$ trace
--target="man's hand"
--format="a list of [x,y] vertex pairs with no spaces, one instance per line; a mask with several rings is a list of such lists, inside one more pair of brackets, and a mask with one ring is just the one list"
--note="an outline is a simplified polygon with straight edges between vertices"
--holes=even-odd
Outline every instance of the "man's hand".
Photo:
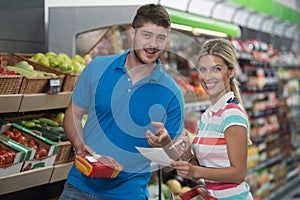
[[156,131],[154,135],[149,129],[146,133],[146,137],[149,144],[153,147],[163,147],[170,143],[171,141],[170,135],[169,134],[162,123],[160,122],[152,122],[152,124],[156,129]]

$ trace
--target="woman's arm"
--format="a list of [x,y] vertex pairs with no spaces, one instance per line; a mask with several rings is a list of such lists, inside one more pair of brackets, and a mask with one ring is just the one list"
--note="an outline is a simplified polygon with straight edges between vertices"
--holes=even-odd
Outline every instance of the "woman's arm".
[[185,161],[174,161],[171,166],[175,168],[178,175],[185,178],[198,179],[202,178],[216,181],[238,183],[244,181],[246,175],[247,161],[247,132],[245,127],[236,125],[233,125],[226,129],[225,134],[227,148],[230,165],[229,167],[221,168],[209,168],[191,164]]

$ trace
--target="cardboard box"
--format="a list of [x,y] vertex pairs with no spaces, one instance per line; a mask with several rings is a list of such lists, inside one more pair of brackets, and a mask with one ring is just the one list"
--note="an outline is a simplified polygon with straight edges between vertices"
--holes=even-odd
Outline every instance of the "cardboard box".
[[25,158],[26,158],[27,150],[17,144],[11,142],[8,138],[0,136],[0,149],[4,149],[10,152],[14,152],[15,154],[12,164],[0,165],[0,177],[6,176],[20,172],[22,168]]
[[[26,138],[26,142],[32,139],[37,143],[38,148],[42,148],[46,149],[47,153],[46,157],[38,158],[36,158],[36,154],[38,153],[38,149],[30,148],[24,144],[18,144],[20,145],[27,149],[31,151],[31,152],[30,156],[27,156],[22,167],[21,171],[25,171],[48,166],[52,166],[54,163],[58,149],[58,144],[39,135],[28,129],[27,129],[16,123],[10,123],[12,124],[6,126],[6,130],[8,130],[14,132],[19,132]],[[15,143],[17,142],[15,141],[11,141]]]
[[37,134],[32,131],[25,128],[16,123],[12,123],[12,130],[17,130],[22,131],[22,133],[26,138],[28,142],[29,139],[33,139],[38,142],[39,146],[39,148],[43,148],[47,150],[48,154],[46,157],[39,158],[35,159],[35,158],[28,160],[25,161],[21,171],[25,171],[34,169],[42,167],[52,166],[54,163],[58,149],[58,145],[54,142]]
[[58,150],[58,144],[44,137],[39,135],[28,129],[23,127],[20,125],[16,123],[12,123],[12,127],[11,129],[12,131],[17,130],[21,132],[25,137],[27,140],[32,139],[36,140],[39,144],[41,146],[38,146],[44,148],[47,150],[48,154],[48,156],[55,155],[57,155],[56,154]]
[[35,159],[27,160],[25,161],[21,170],[22,172],[39,168],[44,167],[53,166],[54,162],[56,158],[56,155],[53,155],[45,157],[39,159]]

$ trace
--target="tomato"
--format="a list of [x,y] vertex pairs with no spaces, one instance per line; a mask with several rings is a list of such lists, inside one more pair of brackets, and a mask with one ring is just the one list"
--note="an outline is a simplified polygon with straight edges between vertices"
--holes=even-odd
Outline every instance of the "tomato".
[[16,141],[21,144],[25,146],[28,146],[25,136],[21,135],[17,138],[16,137]]
[[34,139],[32,138],[31,137],[28,141],[28,146],[30,147],[36,145],[36,143]]
[[37,150],[37,154],[39,158],[44,157],[46,157],[48,154],[47,150],[44,148],[38,148]]
[[13,160],[13,158],[12,154],[11,154],[7,152],[6,154],[2,155],[5,159],[7,165],[8,164],[12,164]]
[[7,130],[2,134],[4,135],[11,139],[15,140],[15,138],[16,138],[14,133],[8,130]]
[[0,155],[0,165],[5,165],[6,163],[5,157],[2,156],[4,155]]
[[0,155],[3,155],[7,153],[7,150],[5,149],[0,149]]
[[15,138],[17,138],[21,135],[22,135],[19,131],[15,130],[13,132],[15,136]]
[[16,153],[13,151],[9,151],[11,152],[7,152],[12,155],[13,159],[16,157]]

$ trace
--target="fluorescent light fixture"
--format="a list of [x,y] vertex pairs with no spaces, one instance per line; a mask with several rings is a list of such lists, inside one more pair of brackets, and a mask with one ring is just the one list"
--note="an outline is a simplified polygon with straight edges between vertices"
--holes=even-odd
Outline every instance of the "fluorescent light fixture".
[[171,26],[171,28],[178,29],[180,30],[192,32],[194,35],[198,36],[202,34],[214,36],[221,37],[225,37],[229,36],[225,33],[216,31],[209,30],[207,29],[197,28],[185,25],[178,24],[172,23]]
[[171,23],[171,28],[178,29],[186,31],[188,31],[192,32],[193,30],[194,29],[190,26],[189,26],[178,24]]
[[215,36],[222,37],[227,37],[228,35],[226,33],[214,31],[206,29],[198,28],[193,28],[193,30],[192,31],[194,35],[199,35],[203,34]]

